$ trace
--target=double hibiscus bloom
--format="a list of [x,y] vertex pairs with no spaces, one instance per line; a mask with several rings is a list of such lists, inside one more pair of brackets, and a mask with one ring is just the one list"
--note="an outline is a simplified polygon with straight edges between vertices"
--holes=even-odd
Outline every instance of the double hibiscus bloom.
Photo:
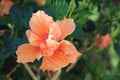
[[40,60],[42,57],[42,63],[40,67],[43,71],[47,70],[54,71],[61,69],[61,68],[66,66],[71,63],[74,63],[76,61],[77,57],[81,55],[76,49],[72,43],[68,41],[64,40],[63,39],[67,36],[71,34],[75,29],[75,24],[73,20],[74,19],[69,19],[59,20],[55,22],[53,20],[51,16],[49,16],[42,11],[39,11],[35,13],[34,12],[31,18],[29,23],[30,25],[30,29],[26,31],[26,34],[29,41],[29,43],[23,44],[20,46],[16,52],[17,56],[17,62],[23,63],[32,62],[36,59]]

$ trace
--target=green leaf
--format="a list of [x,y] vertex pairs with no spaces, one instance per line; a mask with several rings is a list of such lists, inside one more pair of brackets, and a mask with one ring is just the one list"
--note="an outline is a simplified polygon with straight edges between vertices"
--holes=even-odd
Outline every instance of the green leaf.
[[84,39],[84,33],[82,27],[82,25],[78,24],[76,24],[76,28],[73,34],[72,35],[73,37],[77,39],[82,40]]
[[19,4],[14,4],[16,5],[13,5],[10,11],[10,18],[12,23],[16,25],[14,26],[21,27],[27,27],[28,29],[29,25],[29,20],[32,15],[33,11],[33,8],[30,6],[29,5],[23,6]]
[[16,51],[17,47],[23,43],[23,40],[20,38],[16,38],[18,37],[10,39],[9,39],[5,41],[3,48],[0,55],[0,62],[7,58],[8,56],[13,55]]
[[79,7],[77,8],[82,9],[84,8],[84,6],[83,1],[78,1],[78,5]]
[[51,13],[49,14],[54,17],[52,18],[55,20],[60,20],[64,19],[65,15],[66,16],[68,8],[68,4],[64,1],[60,0],[56,0],[56,2],[52,4],[51,4],[49,8],[45,9],[46,12]]
[[87,20],[90,14],[91,14],[88,9],[82,9],[78,11],[76,11],[78,12],[71,16],[71,17],[75,19],[76,22],[80,24],[84,24]]
[[118,36],[120,33],[120,24],[117,24],[117,27],[113,27],[111,28],[112,32],[111,30],[111,36],[113,39],[117,37],[118,37]]
[[100,12],[98,11],[98,7],[96,6],[92,6],[89,11],[90,11],[91,14],[88,18],[93,21],[97,21],[98,20],[100,16]]
[[71,15],[76,7],[76,5],[75,0],[71,0],[69,6],[68,11],[67,9],[67,13],[68,17],[71,17]]

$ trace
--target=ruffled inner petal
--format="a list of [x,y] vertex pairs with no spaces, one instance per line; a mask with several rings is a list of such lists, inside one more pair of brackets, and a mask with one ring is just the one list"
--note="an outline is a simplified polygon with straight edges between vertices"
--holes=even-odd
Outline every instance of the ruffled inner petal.
[[41,68],[44,72],[45,70],[56,71],[66,66],[71,63],[74,63],[76,61],[77,57],[81,55],[70,42],[63,40],[58,47],[59,48],[55,50],[53,55],[51,56],[46,56],[48,57],[44,56],[43,62],[40,68],[40,70]]

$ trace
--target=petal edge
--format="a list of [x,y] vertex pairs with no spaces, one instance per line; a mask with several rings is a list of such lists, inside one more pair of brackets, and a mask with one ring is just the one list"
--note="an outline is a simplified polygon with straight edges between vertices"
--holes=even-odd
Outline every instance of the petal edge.
[[39,47],[35,47],[29,44],[23,44],[19,46],[16,52],[17,58],[17,62],[22,63],[33,62],[36,58],[37,52],[38,54],[40,50]]

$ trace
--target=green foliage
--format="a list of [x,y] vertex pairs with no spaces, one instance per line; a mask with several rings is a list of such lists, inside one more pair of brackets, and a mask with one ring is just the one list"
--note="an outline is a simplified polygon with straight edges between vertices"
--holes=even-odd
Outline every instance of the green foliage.
[[54,3],[49,6],[51,8],[48,8],[44,9],[49,13],[51,14],[49,15],[52,15],[54,20],[56,20],[60,19],[58,20],[62,19],[66,16],[68,8],[68,4],[63,0],[64,1],[60,0],[56,0]]
[[[17,4],[13,5],[10,11],[10,18],[13,24],[18,27],[23,27],[21,26],[26,27],[28,28],[29,26],[29,20],[33,12],[33,8],[31,6],[25,5],[27,6],[23,6],[20,4]],[[17,19],[16,17],[17,15]]]
[[7,57],[12,55],[15,54],[16,51],[18,46],[23,43],[22,39],[18,38],[11,38],[13,39],[8,39],[4,41],[4,44],[1,51],[0,58],[0,62],[7,58]]
[[0,26],[7,24],[9,21],[9,17],[5,16],[5,17],[0,18]]
[[84,39],[84,34],[83,30],[82,25],[78,24],[76,24],[76,28],[73,34],[72,35],[73,37],[77,39],[82,40]]
[[67,13],[68,17],[71,17],[71,15],[75,9],[76,7],[76,5],[75,0],[71,0],[69,6],[68,11],[67,9]]

